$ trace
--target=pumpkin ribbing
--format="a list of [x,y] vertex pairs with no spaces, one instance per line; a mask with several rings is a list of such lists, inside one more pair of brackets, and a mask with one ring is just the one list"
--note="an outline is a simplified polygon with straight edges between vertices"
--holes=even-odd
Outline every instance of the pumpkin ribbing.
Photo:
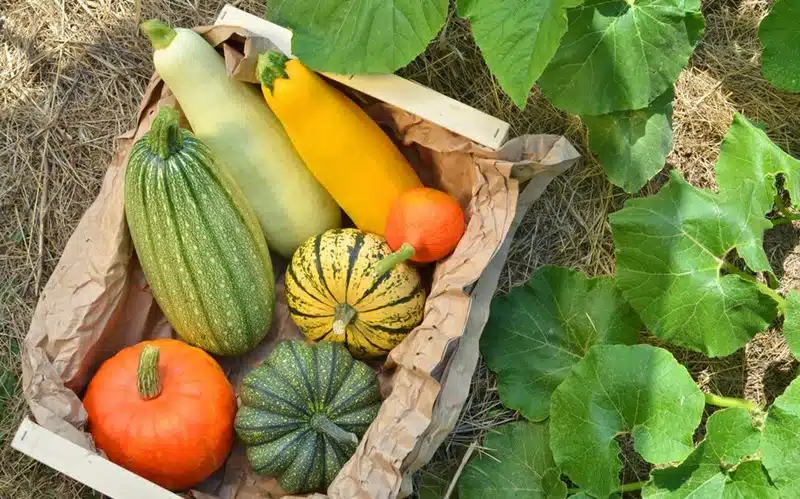
[[376,272],[376,266],[392,253],[385,241],[378,236],[353,229],[333,229],[310,239],[298,248],[287,269],[285,284],[286,297],[291,317],[305,335],[313,341],[332,341],[342,343],[357,357],[372,357],[384,355],[398,344],[422,319],[426,294],[419,275],[412,267],[402,263],[381,274]]
[[273,272],[267,246],[252,209],[235,184],[220,168],[213,154],[188,131],[178,128],[176,112],[170,108],[162,108],[148,133],[134,145],[129,158],[125,182],[125,211],[134,245],[141,265],[157,301],[170,323],[184,340],[216,354],[233,355],[247,352],[263,338],[272,319],[274,305]]
[[240,393],[242,404],[236,416],[235,427],[238,436],[247,446],[247,455],[253,469],[259,474],[278,475],[281,487],[289,493],[304,492],[326,488],[356,449],[357,438],[362,436],[376,415],[380,405],[380,393],[376,375],[365,364],[354,360],[341,345],[326,342],[315,345],[293,340],[280,343],[265,361],[246,376]]

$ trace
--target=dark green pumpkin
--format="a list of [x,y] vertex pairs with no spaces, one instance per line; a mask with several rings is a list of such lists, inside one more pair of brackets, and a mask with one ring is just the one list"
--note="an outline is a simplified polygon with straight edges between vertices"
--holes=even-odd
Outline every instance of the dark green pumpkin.
[[162,107],[148,132],[133,147],[128,160],[125,181],[125,214],[138,258],[156,301],[169,321],[184,341],[218,355],[238,355],[246,352],[259,343],[269,329],[274,311],[274,276],[268,248],[252,208],[235,183],[224,171],[211,151],[189,131],[180,128],[178,111],[168,107]]
[[345,347],[337,343],[323,342],[313,345],[296,339],[279,343],[265,361],[246,376],[240,393],[242,404],[236,416],[235,427],[238,436],[246,444],[248,458],[254,471],[260,474],[278,476],[279,485],[288,493],[299,493],[326,489],[356,449],[357,443],[377,414],[380,404],[380,391],[376,374],[364,363],[353,359]]

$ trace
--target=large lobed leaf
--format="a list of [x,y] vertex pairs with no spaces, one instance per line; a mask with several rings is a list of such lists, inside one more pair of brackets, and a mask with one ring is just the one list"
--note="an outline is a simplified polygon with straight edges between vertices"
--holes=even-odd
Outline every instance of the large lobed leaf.
[[670,88],[680,72],[686,65],[703,31],[704,23],[698,0],[586,0],[584,4],[568,11],[568,28],[559,48],[538,81],[547,99],[557,107],[580,115],[594,115],[644,108]]
[[800,203],[800,161],[787,154],[770,140],[765,132],[737,113],[724,138],[715,168],[720,194],[730,200],[728,207],[728,215],[736,218],[739,223],[747,227],[748,239],[737,245],[738,253],[745,261],[750,269],[757,272],[772,272],[767,256],[763,248],[763,231],[773,226],[764,216],[772,211],[777,189],[776,181],[779,174],[784,176],[784,187],[789,193],[793,203]]
[[616,283],[651,331],[657,336],[674,344],[704,353],[711,357],[730,355],[740,348],[757,333],[765,329],[777,315],[777,303],[760,291],[757,284],[734,274],[722,274],[725,256],[733,249],[746,248],[764,233],[760,224],[748,224],[738,218],[739,209],[732,205],[739,201],[728,201],[709,191],[695,188],[683,180],[678,171],[673,171],[670,182],[655,195],[628,201],[623,209],[610,216],[617,261]]
[[800,359],[800,291],[792,289],[788,294],[786,298],[786,302],[785,315],[783,327],[783,333],[790,348],[795,358]]
[[652,481],[643,489],[642,498],[647,499],[678,499],[693,498],[714,499],[737,498],[768,499],[777,498],[777,490],[771,482],[760,461],[743,461],[758,451],[762,432],[753,426],[752,418],[746,410],[741,408],[732,408],[715,412],[707,421],[705,438],[684,462],[675,467],[654,470],[651,475]]
[[406,65],[422,52],[446,22],[449,0],[269,0],[267,14],[269,20],[293,30],[292,53],[314,70],[345,74],[368,73],[390,73]]
[[762,21],[759,26],[759,36],[762,46],[761,65],[762,73],[771,83],[777,87],[796,92],[800,92],[800,31],[797,26],[800,21],[800,3],[796,0],[776,0],[772,7],[770,12]]
[[619,456],[620,449],[614,438],[621,433],[632,433],[635,450],[648,462],[659,464],[682,460],[693,451],[692,436],[700,422],[704,406],[704,397],[687,371],[668,351],[648,345],[594,345],[553,394],[550,419],[551,447],[556,465],[587,493],[597,497],[606,497],[620,488],[619,476],[622,466]]
[[635,313],[623,298],[609,277],[589,279],[581,273],[566,268],[546,266],[537,270],[528,283],[493,301],[490,318],[481,338],[481,351],[490,369],[497,374],[499,395],[505,406],[518,410],[528,419],[539,421],[548,417],[552,393],[593,345],[600,343],[632,344],[636,342],[641,324]]
[[798,497],[791,492],[797,493],[800,488],[800,378],[796,378],[785,391],[782,395],[777,398],[769,408],[764,425],[762,441],[762,453],[764,465],[773,481],[783,491],[783,497]]
[[480,48],[486,63],[504,90],[520,108],[524,108],[531,88],[542,73],[558,48],[561,39],[567,28],[566,9],[580,4],[582,0],[457,0],[458,14],[471,22],[473,37]]
[[549,445],[548,424],[520,421],[501,426],[487,434],[482,445],[486,453],[472,460],[465,468],[458,481],[458,498],[463,499],[562,499],[567,496],[567,488],[560,478],[560,472],[553,459]]
[[672,102],[674,93],[672,87],[650,104],[647,108],[630,111],[620,111],[602,115],[581,117],[589,132],[589,143],[592,151],[596,154],[610,181],[629,193],[637,192],[654,176],[663,168],[666,157],[672,149]]

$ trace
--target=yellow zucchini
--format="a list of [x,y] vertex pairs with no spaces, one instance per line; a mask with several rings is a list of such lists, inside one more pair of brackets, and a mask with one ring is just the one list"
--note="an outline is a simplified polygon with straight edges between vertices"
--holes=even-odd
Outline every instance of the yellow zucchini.
[[298,59],[291,60],[277,52],[266,52],[259,57],[257,73],[265,99],[284,127],[296,149],[308,167],[360,230],[383,235],[388,214],[393,201],[404,191],[423,186],[415,171],[392,141],[366,113],[347,97],[304,66]]

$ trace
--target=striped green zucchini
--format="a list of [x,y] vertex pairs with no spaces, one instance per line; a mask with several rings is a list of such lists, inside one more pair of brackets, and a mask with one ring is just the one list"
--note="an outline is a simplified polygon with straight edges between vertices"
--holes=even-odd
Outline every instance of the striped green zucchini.
[[355,357],[364,358],[384,355],[401,342],[410,331],[422,321],[426,294],[418,272],[406,263],[395,264],[388,272],[377,275],[376,265],[392,254],[392,250],[382,237],[354,229],[331,229],[306,241],[295,252],[286,273],[285,291],[291,317],[305,335],[313,341],[330,341],[343,343]]
[[242,404],[235,419],[235,431],[247,447],[247,456],[254,471],[260,474],[278,476],[279,485],[290,494],[326,489],[356,449],[357,443],[376,416],[380,406],[380,391],[376,374],[364,363],[353,359],[342,345],[326,342],[313,345],[297,339],[279,343],[266,360],[246,376],[240,394]]
[[128,160],[125,182],[125,212],[137,256],[157,302],[171,324],[184,341],[218,355],[235,355],[244,353],[260,342],[271,324],[275,300],[273,271],[267,245],[252,209],[232,179],[221,170],[210,150],[188,131],[180,128],[178,112],[171,108],[162,106],[152,125],[151,130],[135,143]]

